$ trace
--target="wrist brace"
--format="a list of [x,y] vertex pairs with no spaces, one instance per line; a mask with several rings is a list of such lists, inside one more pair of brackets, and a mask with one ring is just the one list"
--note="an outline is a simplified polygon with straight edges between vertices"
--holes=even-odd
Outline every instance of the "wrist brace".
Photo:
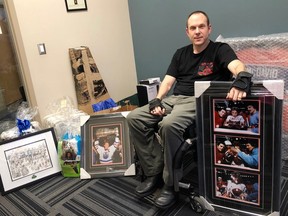
[[236,78],[233,82],[230,88],[230,89],[234,87],[238,89],[247,92],[245,93],[249,93],[250,92],[250,88],[252,84],[251,80],[253,75],[247,72],[243,71],[241,72],[239,72]]
[[156,107],[160,106],[162,110],[164,107],[161,102],[161,99],[157,98],[155,98],[149,102],[149,110],[151,111]]

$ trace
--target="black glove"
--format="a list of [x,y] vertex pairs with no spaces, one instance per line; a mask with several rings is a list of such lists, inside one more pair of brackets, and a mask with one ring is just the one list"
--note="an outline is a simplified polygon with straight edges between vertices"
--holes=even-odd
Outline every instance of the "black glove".
[[236,78],[233,82],[230,88],[230,89],[234,87],[240,90],[244,91],[248,94],[250,92],[250,88],[252,84],[251,80],[253,75],[252,74],[248,72],[242,71],[243,72],[239,72]]
[[164,107],[162,104],[160,99],[159,98],[155,98],[149,102],[149,110],[151,111],[156,107],[160,106],[162,110]]

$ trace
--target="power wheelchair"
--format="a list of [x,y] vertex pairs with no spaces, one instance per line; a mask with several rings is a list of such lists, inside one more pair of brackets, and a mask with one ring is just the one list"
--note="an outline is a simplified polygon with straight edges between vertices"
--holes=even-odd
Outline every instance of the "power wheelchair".
[[[189,197],[190,205],[193,210],[198,213],[204,212],[206,210],[212,210],[211,206],[207,205],[207,201],[202,197],[198,193],[192,183],[185,181],[185,175],[189,174],[194,168],[198,170],[197,163],[197,138],[196,134],[195,121],[186,129],[183,136],[185,141],[184,141],[179,149],[176,154],[174,161],[174,182],[177,182],[179,184],[175,184],[174,187],[176,191],[180,191]],[[136,175],[138,180],[143,181],[146,177],[142,169],[136,153],[135,153],[134,157],[134,161],[136,168]]]

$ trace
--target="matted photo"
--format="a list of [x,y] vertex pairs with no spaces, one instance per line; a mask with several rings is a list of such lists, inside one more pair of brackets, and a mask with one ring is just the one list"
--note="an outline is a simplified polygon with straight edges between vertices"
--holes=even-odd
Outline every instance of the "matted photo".
[[80,174],[81,178],[88,178],[103,177],[125,175],[131,164],[132,156],[130,145],[128,128],[125,116],[121,113],[116,113],[114,114],[110,114],[90,116],[90,117],[81,128],[82,142],[82,147],[81,168]]
[[99,166],[124,164],[122,140],[123,140],[123,133],[122,133],[124,125],[119,122],[114,123],[91,126],[92,144],[91,146],[92,150],[92,166]]
[[215,170],[215,197],[231,200],[236,202],[240,202],[259,206],[261,197],[260,194],[261,183],[260,180],[260,175],[252,173],[240,171],[231,170],[227,169],[217,168]]
[[225,166],[242,169],[250,169],[258,171],[260,170],[260,157],[259,153],[261,149],[260,148],[260,139],[253,137],[248,137],[236,135],[237,136],[214,134],[214,161],[215,165]]
[[257,135],[260,133],[259,128],[261,127],[260,123],[261,109],[259,100],[254,100],[244,99],[240,101],[231,101],[224,99],[213,99],[213,106],[214,110],[213,115],[214,128],[215,132],[219,132],[236,133]]
[[61,169],[58,158],[56,145],[57,143],[55,136],[54,130],[50,128],[23,136],[15,139],[6,141],[0,144],[0,153],[1,163],[0,170],[2,186],[2,193],[4,194],[17,189],[26,185],[34,182],[57,173],[61,173]]

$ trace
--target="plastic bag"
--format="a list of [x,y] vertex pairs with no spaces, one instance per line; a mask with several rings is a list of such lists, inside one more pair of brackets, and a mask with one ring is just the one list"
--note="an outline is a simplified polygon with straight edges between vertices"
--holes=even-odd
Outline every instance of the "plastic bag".
[[45,116],[43,121],[44,127],[53,127],[58,141],[58,154],[60,163],[62,170],[62,175],[65,177],[80,177],[80,168],[81,146],[81,136],[80,134],[81,124],[80,120],[82,116],[89,116],[85,113],[75,108],[74,108],[72,100],[68,97],[63,97],[51,103],[48,108],[49,115]]
[[[1,141],[2,140],[7,140],[11,139],[41,130],[40,124],[36,121],[32,121],[34,117],[38,114],[38,108],[36,107],[32,107],[34,108],[29,107],[28,102],[22,102],[18,107],[16,114],[15,126],[9,129],[2,132],[0,136]],[[10,125],[11,127],[11,123],[10,121]]]

